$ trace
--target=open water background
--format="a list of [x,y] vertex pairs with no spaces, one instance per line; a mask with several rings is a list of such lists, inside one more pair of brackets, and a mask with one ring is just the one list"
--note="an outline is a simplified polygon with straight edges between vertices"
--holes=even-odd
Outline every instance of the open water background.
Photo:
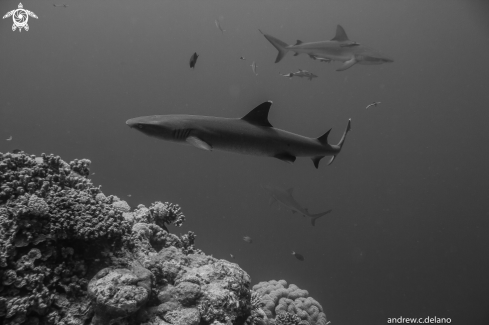
[[[333,325],[386,324],[389,317],[450,317],[453,324],[489,324],[489,166],[488,155],[489,133],[489,7],[486,1],[435,0],[431,1],[300,1],[26,0],[23,7],[34,12],[40,19],[29,18],[30,31],[11,32],[12,18],[0,20],[0,153],[19,148],[31,154],[54,153],[69,161],[75,158],[91,158],[94,184],[103,184],[104,193],[117,195],[134,207],[160,200],[181,204],[188,221],[176,232],[196,231],[197,246],[213,256],[228,259],[231,252],[255,282],[281,278],[308,290],[322,305]],[[124,125],[127,119],[138,116],[175,113],[230,117],[241,117],[264,100],[274,100],[269,119],[275,127],[316,138],[332,127],[330,143],[337,143],[350,117],[353,125],[341,153],[330,167],[325,158],[317,171],[309,159],[298,159],[292,166],[275,159],[203,151],[146,137]],[[344,72],[335,72],[340,63],[325,64],[289,53],[279,64],[273,64],[277,52],[257,28],[286,42],[333,39],[337,23],[344,27],[350,39],[374,48],[392,57],[396,62],[377,66],[355,66]],[[319,220],[314,228],[306,219],[269,205],[265,184],[295,189],[295,198],[314,213],[333,208],[333,213]],[[277,76],[301,68],[320,76],[311,82],[297,78],[290,80]],[[0,15],[18,7],[18,1],[0,0]],[[195,70],[190,69],[187,62],[194,51],[200,55]],[[290,254],[292,249],[306,256],[302,263]],[[226,30],[223,36],[213,23],[216,18]],[[379,106],[365,111],[365,106],[374,101],[382,101]],[[258,63],[258,77],[251,72],[251,61]],[[241,240],[244,235],[253,237],[252,245]],[[52,3],[68,4],[67,8],[52,7]]]

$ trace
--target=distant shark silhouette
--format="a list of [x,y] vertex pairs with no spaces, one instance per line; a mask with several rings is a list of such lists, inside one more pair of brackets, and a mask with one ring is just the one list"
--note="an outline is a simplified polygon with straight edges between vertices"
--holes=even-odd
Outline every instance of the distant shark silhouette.
[[356,42],[349,40],[344,29],[339,25],[337,25],[336,36],[332,39],[328,41],[309,42],[305,43],[299,40],[293,45],[289,45],[282,41],[259,30],[272,45],[279,51],[275,63],[279,62],[289,50],[295,52],[294,56],[304,53],[308,55],[312,58],[318,58],[327,59],[344,62],[344,65],[335,71],[342,71],[351,67],[357,63],[364,65],[375,65],[394,61],[392,59],[382,55],[377,51],[362,45]]
[[269,192],[271,196],[271,203],[278,202],[288,209],[292,211],[292,213],[298,213],[304,216],[310,217],[312,225],[314,226],[317,219],[331,212],[331,209],[325,212],[314,214],[310,214],[307,209],[301,206],[292,196],[293,192],[293,187],[287,190],[269,185],[264,186]]
[[187,115],[157,115],[133,118],[127,121],[127,125],[147,135],[164,140],[193,145],[198,148],[206,150],[221,150],[250,155],[273,157],[292,164],[299,157],[311,157],[316,168],[318,168],[320,160],[325,156],[333,156],[328,164],[330,164],[340,152],[345,140],[347,132],[351,129],[351,118],[349,121],[342,137],[337,145],[328,144],[327,139],[331,129],[319,138],[309,138],[273,127],[268,120],[268,115],[272,102],[268,101],[261,104],[242,118],[229,118]]

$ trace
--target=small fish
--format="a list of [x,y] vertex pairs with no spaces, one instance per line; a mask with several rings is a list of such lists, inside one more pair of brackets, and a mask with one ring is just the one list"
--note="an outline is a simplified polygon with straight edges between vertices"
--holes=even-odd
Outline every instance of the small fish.
[[296,257],[298,260],[303,261],[304,261],[304,256],[300,254],[293,251],[292,250],[292,255]]
[[196,63],[199,56],[196,52],[191,56],[189,63],[189,64],[191,68],[194,68]]
[[95,175],[97,173],[94,172],[90,175]]
[[69,6],[65,4],[58,4],[60,5],[56,4],[53,4],[54,7],[65,7]]
[[290,78],[294,77],[294,73],[283,74],[279,72],[279,76],[280,74],[281,76]]
[[216,27],[220,30],[222,34],[227,30],[225,30],[223,29],[220,24],[218,20],[216,18],[215,23]]
[[243,239],[244,241],[251,244],[252,242],[252,238],[248,236],[244,236]]
[[10,137],[6,139],[6,141],[10,141],[14,138],[11,136]]
[[375,107],[382,102],[374,102],[370,104],[365,108],[368,109],[370,107]]
[[231,259],[234,259],[234,255],[232,254],[230,254]]
[[254,73],[256,77],[258,75],[257,71],[257,67],[258,67],[255,62],[254,60],[251,65],[252,69],[252,70]]
[[246,58],[242,56],[241,55],[240,60],[246,60]]
[[15,149],[11,151],[13,152],[11,153],[18,154],[24,151],[20,150],[21,149]]
[[127,197],[131,197],[133,195],[129,194],[128,193]]
[[282,76],[291,78],[295,76],[299,77],[303,77],[307,78],[310,82],[313,78],[317,78],[318,76],[306,70],[298,69],[298,71],[287,74],[279,74],[282,75]]
[[314,55],[309,55],[313,60],[317,60],[317,61],[329,63],[332,62],[332,59],[321,57]]

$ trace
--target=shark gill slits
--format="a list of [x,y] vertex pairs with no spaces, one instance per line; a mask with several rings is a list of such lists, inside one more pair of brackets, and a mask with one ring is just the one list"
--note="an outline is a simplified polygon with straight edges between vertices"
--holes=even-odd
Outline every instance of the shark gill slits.
[[178,130],[173,130],[172,133],[173,138],[178,140],[185,139],[190,135],[190,129],[176,129]]

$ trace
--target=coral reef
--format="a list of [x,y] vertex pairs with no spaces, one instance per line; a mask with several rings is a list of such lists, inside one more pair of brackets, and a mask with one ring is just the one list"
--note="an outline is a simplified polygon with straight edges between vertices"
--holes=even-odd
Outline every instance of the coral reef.
[[321,305],[309,295],[308,290],[303,290],[292,284],[288,285],[285,280],[273,280],[266,282],[261,282],[253,286],[253,290],[261,295],[261,301],[263,304],[263,309],[267,317],[267,323],[270,324],[290,325],[294,324],[309,325],[324,325],[328,324],[325,314]]
[[[315,300],[306,297],[308,292],[286,284],[283,280],[273,283],[260,283],[254,291],[250,289],[250,276],[236,264],[208,256],[194,246],[196,235],[192,232],[178,236],[169,232],[167,226],[181,226],[186,218],[177,204],[156,202],[147,207],[140,205],[132,211],[126,202],[113,195],[107,196],[88,179],[90,163],[88,159],[74,160],[68,164],[58,156],[42,154],[41,158],[24,154],[0,154],[0,323],[8,325],[27,324],[55,325],[168,324],[182,325],[235,324],[265,325],[275,323],[282,325],[299,325],[298,318],[302,324],[325,325],[325,317],[321,307]],[[285,290],[286,294],[276,294],[277,290]]]

